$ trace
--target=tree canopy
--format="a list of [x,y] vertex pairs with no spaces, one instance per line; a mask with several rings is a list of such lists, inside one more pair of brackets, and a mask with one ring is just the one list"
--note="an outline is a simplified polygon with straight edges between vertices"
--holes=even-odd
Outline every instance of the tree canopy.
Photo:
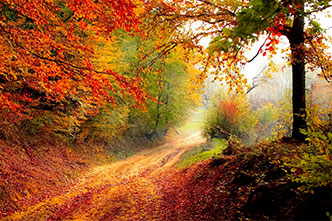
[[[324,31],[315,20],[315,13],[323,11],[331,6],[329,0],[317,1],[313,0],[305,1],[301,0],[287,1],[254,0],[248,1],[208,0],[200,0],[190,1],[185,0],[181,1],[170,1],[158,2],[154,9],[159,22],[163,22],[169,25],[173,25],[175,37],[172,41],[176,43],[182,43],[187,46],[199,48],[202,54],[203,74],[202,79],[206,78],[206,74],[209,69],[216,75],[215,80],[218,79],[230,85],[230,90],[235,88],[239,91],[249,87],[242,71],[243,66],[253,61],[259,54],[272,56],[281,53],[277,50],[282,36],[286,36],[289,42],[289,50],[282,51],[288,53],[289,61],[293,68],[293,137],[303,139],[300,129],[306,129],[305,114],[305,65],[320,69],[320,74],[328,82],[332,81],[331,68],[331,55],[325,50],[327,47],[326,42],[331,40],[324,36]],[[246,53],[261,37],[266,39],[253,58],[247,58]],[[207,36],[212,39],[207,50],[203,50],[199,40]]]
[[69,105],[82,108],[86,115],[91,115],[107,102],[115,103],[114,94],[129,94],[135,97],[140,104],[145,100],[145,96],[139,87],[137,78],[117,73],[106,67],[99,70],[93,61],[95,47],[103,40],[107,40],[110,45],[113,41],[112,33],[116,30],[122,29],[128,32],[140,35],[138,27],[140,22],[135,11],[135,5],[129,0],[109,0],[105,1],[83,0],[58,0],[42,1],[0,0],[0,43],[1,47],[0,56],[0,108],[10,121],[18,121],[32,115],[34,110],[67,109]]
[[[197,89],[197,83],[203,83],[209,73],[215,73],[215,80],[219,80],[229,85],[230,90],[241,92],[248,91],[250,87],[241,69],[260,55],[273,57],[275,54],[286,53],[293,68],[293,99],[294,137],[301,138],[300,129],[305,129],[305,67],[320,70],[319,75],[330,83],[332,79],[332,67],[331,56],[326,49],[331,40],[324,35],[324,31],[315,20],[315,14],[325,10],[331,6],[329,0],[279,0],[270,1],[266,0],[162,0],[154,1],[128,0],[104,1],[86,0],[60,0],[38,1],[1,0],[0,5],[1,60],[0,77],[0,107],[4,122],[13,122],[28,118],[44,110],[56,110],[64,113],[69,112],[83,117],[95,115],[100,108],[108,103],[112,105],[122,97],[133,97],[140,106],[148,98],[156,100],[156,96],[152,97],[145,93],[146,76],[160,60],[166,59],[167,55],[181,44],[181,57],[186,63],[194,59],[194,65],[200,66],[201,72],[192,86]],[[154,46],[143,49],[137,55],[138,61],[132,70],[121,70],[117,73],[109,62],[100,62],[100,52],[104,45],[115,45],[118,30],[146,39],[154,37]],[[264,40],[255,56],[248,58],[246,54],[259,39]],[[283,35],[289,40],[289,49],[277,49]],[[210,39],[209,48],[204,48],[201,40]],[[113,56],[119,56],[119,49]]]

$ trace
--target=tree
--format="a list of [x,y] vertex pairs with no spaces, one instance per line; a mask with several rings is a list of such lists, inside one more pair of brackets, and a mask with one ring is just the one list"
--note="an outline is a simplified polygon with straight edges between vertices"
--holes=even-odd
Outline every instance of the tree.
[[[139,21],[134,10],[136,6],[129,0],[105,0],[101,1],[89,0],[33,0],[24,1],[18,0],[0,0],[0,7],[0,110],[1,114],[9,121],[18,121],[30,117],[37,110],[59,110],[64,113],[72,106],[81,108],[84,116],[90,116],[96,114],[99,108],[108,102],[114,105],[115,101],[114,96],[118,94],[129,94],[136,98],[138,103],[142,103],[145,99],[144,93],[138,86],[138,77],[129,77],[124,74],[118,73],[107,67],[100,69],[93,63],[94,51],[102,39],[112,43],[113,39],[112,33],[116,30],[121,29],[131,33],[140,34],[138,29]],[[4,125],[0,123],[0,129]]]
[[[132,38],[127,35],[118,38],[119,44],[119,50],[123,50],[123,58],[116,62],[127,64],[123,67],[129,75],[134,75],[139,72],[144,80],[142,80],[144,89],[149,95],[154,98],[146,102],[145,110],[131,108],[128,117],[129,126],[128,135],[133,136],[145,136],[150,139],[156,137],[161,137],[165,135],[169,129],[176,126],[184,120],[189,109],[195,104],[199,103],[200,96],[198,92],[199,90],[192,81],[196,76],[197,72],[196,68],[189,62],[184,62],[182,59],[185,53],[181,47],[178,47],[167,54],[162,55],[160,59],[155,59],[160,55],[153,50],[160,44],[167,39],[165,35],[160,40],[159,35],[150,32],[148,39],[144,39],[138,37]],[[161,29],[166,27],[157,27]]]
[[[289,41],[291,52],[289,58],[293,68],[293,137],[303,141],[304,137],[300,131],[306,127],[305,110],[305,65],[309,63],[321,69],[321,76],[328,81],[332,81],[330,56],[324,49],[326,45],[322,31],[318,23],[314,21],[314,13],[325,10],[331,6],[328,0],[291,0],[261,0],[239,1],[217,0],[184,0],[180,1],[166,1],[154,7],[154,12],[161,22],[177,27],[175,33],[178,37],[174,41],[181,42],[190,47],[200,47],[199,42],[202,38],[208,36],[213,39],[206,54],[206,57],[202,60],[205,64],[203,68],[205,72],[210,66],[216,75],[216,79],[220,79],[230,85],[230,89],[236,88],[243,90],[247,83],[241,70],[244,65],[251,62],[261,53],[264,57],[268,52],[271,56],[277,53],[277,47],[282,36],[286,36]],[[265,36],[266,39],[255,56],[249,60],[244,53],[251,48],[252,44]],[[188,31],[188,27],[192,27],[196,31]],[[310,22],[305,24],[305,18]],[[185,25],[185,27],[179,28],[180,25]]]

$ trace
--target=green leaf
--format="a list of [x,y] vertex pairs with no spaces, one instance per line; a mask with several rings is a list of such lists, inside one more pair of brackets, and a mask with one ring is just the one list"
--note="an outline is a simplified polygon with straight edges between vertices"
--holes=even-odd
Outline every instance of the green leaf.
[[300,132],[305,135],[308,135],[308,131],[306,129],[300,128]]
[[331,142],[332,140],[332,133],[330,131],[328,134],[328,138]]
[[228,28],[224,28],[223,30],[224,34],[228,35],[229,37],[231,34],[231,30]]

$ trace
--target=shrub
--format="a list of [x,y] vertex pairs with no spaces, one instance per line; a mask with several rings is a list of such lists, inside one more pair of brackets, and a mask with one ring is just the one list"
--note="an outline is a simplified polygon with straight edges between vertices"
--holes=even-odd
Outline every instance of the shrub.
[[121,135],[125,132],[128,127],[128,120],[129,108],[125,105],[120,105],[115,108],[109,105],[105,110],[101,110],[99,114],[91,118],[84,123],[78,136],[77,137],[77,142],[79,143],[88,141],[92,141],[101,142],[107,144],[113,141],[116,137]]
[[258,120],[258,122],[255,127],[255,133],[256,141],[260,141],[269,139],[270,137],[276,121],[276,115],[274,105],[273,103],[268,103],[263,105],[255,111],[255,114]]
[[204,127],[204,135],[211,138],[215,137],[228,139],[232,135],[239,137],[242,141],[246,143],[250,142],[249,135],[253,131],[254,127],[257,123],[257,119],[252,110],[250,105],[247,100],[245,96],[239,94],[233,95],[228,96],[224,94],[219,92],[215,97],[213,103],[208,112]]
[[276,103],[272,108],[273,108],[274,118],[274,123],[272,124],[271,135],[271,139],[274,140],[279,139],[283,137],[287,137],[291,136],[293,118],[292,113],[293,115],[292,107],[292,103],[291,98],[292,100],[292,95],[290,90],[287,90],[284,95],[279,102]]
[[306,140],[308,143],[304,147],[298,157],[290,160],[287,164],[291,169],[293,180],[304,184],[304,189],[306,189],[314,187],[325,186],[332,183],[331,177],[332,171],[332,164],[331,160],[332,154],[332,122],[331,118],[332,114],[332,102],[327,106],[311,105],[307,108],[308,126],[307,130],[300,131],[307,136]]

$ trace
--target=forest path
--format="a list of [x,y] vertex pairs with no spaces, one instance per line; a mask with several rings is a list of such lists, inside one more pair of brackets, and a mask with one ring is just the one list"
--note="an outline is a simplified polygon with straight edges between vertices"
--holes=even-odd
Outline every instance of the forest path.
[[183,153],[193,147],[205,141],[200,132],[196,132],[187,136],[183,135],[174,137],[163,145],[143,151],[127,159],[109,164],[93,168],[83,176],[77,179],[76,184],[69,189],[62,195],[52,198],[7,217],[10,220],[149,220],[157,218],[162,194],[158,185],[161,176],[166,173],[168,169],[173,167],[178,161]]

